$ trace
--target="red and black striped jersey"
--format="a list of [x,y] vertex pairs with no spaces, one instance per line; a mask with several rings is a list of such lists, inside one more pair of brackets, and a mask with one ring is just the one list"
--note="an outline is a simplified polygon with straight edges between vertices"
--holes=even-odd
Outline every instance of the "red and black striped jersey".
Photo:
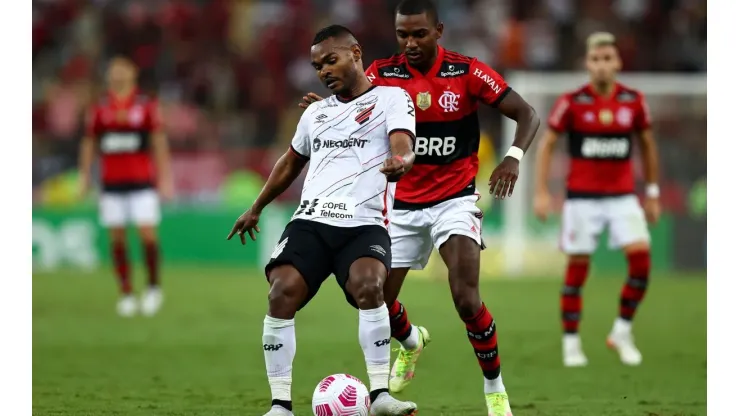
[[389,58],[374,61],[365,72],[374,85],[395,86],[405,89],[413,99],[416,109],[416,125],[415,162],[413,168],[398,182],[394,207],[400,209],[416,209],[431,206],[442,201],[475,193],[475,180],[478,170],[478,152],[480,136],[479,122],[477,113],[478,103],[483,102],[494,107],[498,105],[511,88],[498,73],[480,61],[445,49],[439,46],[436,60],[429,72],[424,75],[408,64],[404,55],[395,55]]
[[634,133],[650,128],[651,123],[649,111],[642,93],[618,83],[609,97],[600,96],[589,84],[575,91],[564,94],[556,102],[548,118],[548,126],[555,131],[567,134],[570,164],[567,182],[567,193],[569,198],[593,198],[624,195],[634,193],[634,177],[631,159]]
[[103,189],[107,191],[124,191],[149,188],[154,185],[155,171],[150,152],[151,135],[160,128],[161,122],[156,101],[135,91],[131,95],[122,99],[109,94],[102,98],[90,111],[87,124],[87,134],[96,140],[101,154],[101,172]]

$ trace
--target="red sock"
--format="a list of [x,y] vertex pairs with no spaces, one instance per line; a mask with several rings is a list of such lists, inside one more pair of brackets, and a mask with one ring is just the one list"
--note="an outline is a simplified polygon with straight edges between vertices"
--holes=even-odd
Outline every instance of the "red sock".
[[132,287],[130,277],[129,264],[127,255],[125,242],[114,242],[112,245],[112,253],[113,261],[119,283],[121,293],[127,295],[132,293]]
[[153,287],[159,286],[159,248],[156,242],[148,242],[144,244],[145,254],[145,259],[148,275],[148,281],[150,286]]
[[480,366],[486,379],[492,380],[496,378],[500,375],[500,358],[498,352],[496,325],[494,320],[484,303],[478,312],[472,317],[463,319],[466,326],[469,340],[477,357]]
[[581,316],[582,306],[581,289],[587,278],[589,266],[589,262],[570,262],[567,267],[565,281],[564,285],[561,292],[561,317],[563,329],[565,333],[577,333]]
[[396,300],[389,309],[391,332],[392,337],[401,342],[407,339],[411,334],[412,327],[408,319],[406,311],[404,307],[400,302]]
[[650,270],[650,255],[649,251],[639,251],[627,255],[629,274],[628,278],[624,285],[621,293],[620,306],[620,318],[627,320],[632,320],[637,309],[644,296],[648,283],[648,278]]

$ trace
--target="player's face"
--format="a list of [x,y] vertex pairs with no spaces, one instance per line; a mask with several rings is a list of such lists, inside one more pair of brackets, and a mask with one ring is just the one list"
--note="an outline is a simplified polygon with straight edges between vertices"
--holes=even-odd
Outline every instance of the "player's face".
[[114,60],[110,65],[108,69],[107,76],[109,86],[114,89],[121,89],[129,87],[134,84],[136,76],[136,70],[132,64],[123,60]]
[[407,60],[413,67],[424,66],[429,63],[434,59],[437,47],[437,41],[441,36],[443,29],[442,23],[435,24],[424,12],[423,14],[409,15],[396,14],[396,35],[400,52],[406,55]]
[[600,83],[605,83],[612,82],[615,78],[617,73],[621,68],[621,62],[616,47],[608,45],[606,46],[598,46],[590,48],[587,52],[586,62],[586,66],[593,82]]
[[346,95],[349,93],[356,82],[358,77],[357,63],[360,59],[360,50],[357,45],[349,46],[341,40],[336,40],[333,37],[311,47],[311,63],[316,71],[321,82],[335,94]]

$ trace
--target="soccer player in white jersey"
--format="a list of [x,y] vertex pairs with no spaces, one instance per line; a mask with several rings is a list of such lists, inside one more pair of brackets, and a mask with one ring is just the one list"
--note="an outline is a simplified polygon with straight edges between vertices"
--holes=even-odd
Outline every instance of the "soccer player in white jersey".
[[227,238],[238,234],[244,245],[246,232],[254,240],[260,213],[296,179],[306,164],[310,162],[299,206],[284,231],[265,269],[270,288],[268,299],[269,309],[264,321],[263,346],[268,378],[272,394],[272,408],[265,416],[292,415],[291,389],[292,363],[296,350],[294,316],[317,292],[323,281],[334,274],[349,303],[359,309],[359,339],[365,358],[370,384],[371,414],[376,416],[416,414],[416,404],[397,400],[389,395],[390,349],[391,332],[388,311],[384,301],[383,286],[391,265],[390,237],[388,231],[396,184],[402,175],[410,170],[414,160],[415,112],[412,100],[402,88],[373,86],[364,74],[361,48],[352,33],[342,26],[334,25],[317,32],[311,48],[311,61],[321,81],[335,94],[331,97],[312,104],[302,115],[290,148],[277,162],[264,187],[251,207],[239,217]]

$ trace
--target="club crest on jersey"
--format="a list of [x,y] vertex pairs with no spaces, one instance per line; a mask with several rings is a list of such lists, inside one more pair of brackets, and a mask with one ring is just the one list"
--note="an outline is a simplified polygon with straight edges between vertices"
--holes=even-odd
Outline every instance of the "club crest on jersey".
[[624,127],[628,127],[632,124],[633,120],[633,112],[629,108],[625,107],[620,107],[616,114],[616,119],[618,124]]
[[129,110],[128,115],[129,122],[134,126],[139,126],[143,122],[144,116],[144,109],[140,106],[134,106]]
[[460,94],[456,94],[451,91],[447,90],[440,96],[438,101],[439,105],[444,109],[444,112],[455,112],[459,110],[459,102]]
[[355,118],[355,121],[360,124],[364,124],[365,123],[369,120],[373,110],[375,108],[375,104],[374,104],[369,107],[360,109],[359,109],[358,113]]
[[418,108],[424,111],[425,110],[429,109],[431,106],[431,96],[430,92],[426,91],[428,92],[419,92],[416,97],[416,104]]
[[599,120],[602,124],[607,125],[613,124],[612,123],[614,119],[614,116],[611,110],[607,109],[602,109],[599,113]]

